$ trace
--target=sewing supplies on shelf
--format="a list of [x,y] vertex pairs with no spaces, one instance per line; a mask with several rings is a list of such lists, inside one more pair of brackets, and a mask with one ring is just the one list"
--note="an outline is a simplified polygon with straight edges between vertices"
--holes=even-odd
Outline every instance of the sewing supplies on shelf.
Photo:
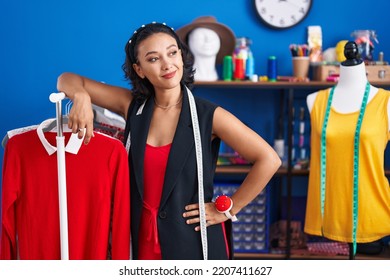
[[234,80],[242,80],[246,79],[250,80],[254,74],[254,68],[255,64],[253,55],[250,46],[252,42],[249,38],[245,37],[236,38],[236,46],[233,55],[232,54],[233,60],[234,73],[233,76]]
[[306,44],[290,44],[289,48],[290,48],[291,55],[294,57],[308,57],[310,53],[310,50],[308,45]]
[[308,74],[309,70],[310,62],[309,58],[310,50],[307,44],[301,44],[303,45],[295,44],[290,44],[289,48],[292,56],[293,76],[297,78],[300,81],[306,81],[308,78]]

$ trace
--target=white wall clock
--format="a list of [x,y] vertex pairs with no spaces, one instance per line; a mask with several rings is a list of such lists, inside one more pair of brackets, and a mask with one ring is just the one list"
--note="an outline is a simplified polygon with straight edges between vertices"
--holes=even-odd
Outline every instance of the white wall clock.
[[254,0],[255,9],[262,22],[268,26],[277,29],[285,29],[290,28],[296,25],[302,21],[308,14],[312,5],[313,0]]

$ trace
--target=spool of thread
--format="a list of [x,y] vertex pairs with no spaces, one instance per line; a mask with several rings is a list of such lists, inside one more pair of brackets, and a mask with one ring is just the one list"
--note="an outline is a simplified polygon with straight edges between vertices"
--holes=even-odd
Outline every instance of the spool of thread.
[[277,60],[275,56],[269,56],[268,61],[268,71],[267,75],[268,77],[268,81],[275,82],[277,78]]
[[384,60],[384,53],[383,52],[379,52],[378,59],[378,61],[383,62]]
[[259,79],[257,74],[253,74],[250,79],[252,82],[258,82]]
[[236,58],[234,62],[235,66],[234,69],[234,79],[239,80],[243,80],[245,77],[244,64],[244,60],[241,58]]
[[245,75],[247,79],[251,80],[251,78],[254,74],[254,60],[253,56],[249,56],[246,61],[245,70]]
[[223,62],[223,80],[226,81],[231,81],[233,77],[233,63],[232,56],[225,56]]

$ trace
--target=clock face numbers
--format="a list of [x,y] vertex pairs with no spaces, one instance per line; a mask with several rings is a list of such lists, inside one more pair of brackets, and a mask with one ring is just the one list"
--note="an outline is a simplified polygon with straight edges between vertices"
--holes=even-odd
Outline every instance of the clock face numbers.
[[303,20],[307,15],[311,7],[312,1],[310,0],[255,0],[255,7],[258,14],[263,22],[267,25],[274,28],[281,29],[285,29],[294,26]]

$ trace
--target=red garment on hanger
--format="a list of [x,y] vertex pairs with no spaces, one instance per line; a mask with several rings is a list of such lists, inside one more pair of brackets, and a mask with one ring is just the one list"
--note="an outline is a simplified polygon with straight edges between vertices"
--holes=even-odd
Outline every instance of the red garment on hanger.
[[[66,164],[69,252],[69,259],[130,259],[130,200],[127,152],[119,140],[97,133],[88,145],[82,145],[76,149],[76,154],[72,154],[69,142],[70,133],[64,133],[66,146]],[[35,129],[15,136],[8,140],[5,150],[3,166],[2,204],[2,221],[0,251],[0,259],[60,259],[60,242],[57,161],[56,152],[50,155]],[[54,147],[56,142],[56,133],[44,132],[45,139]]]

